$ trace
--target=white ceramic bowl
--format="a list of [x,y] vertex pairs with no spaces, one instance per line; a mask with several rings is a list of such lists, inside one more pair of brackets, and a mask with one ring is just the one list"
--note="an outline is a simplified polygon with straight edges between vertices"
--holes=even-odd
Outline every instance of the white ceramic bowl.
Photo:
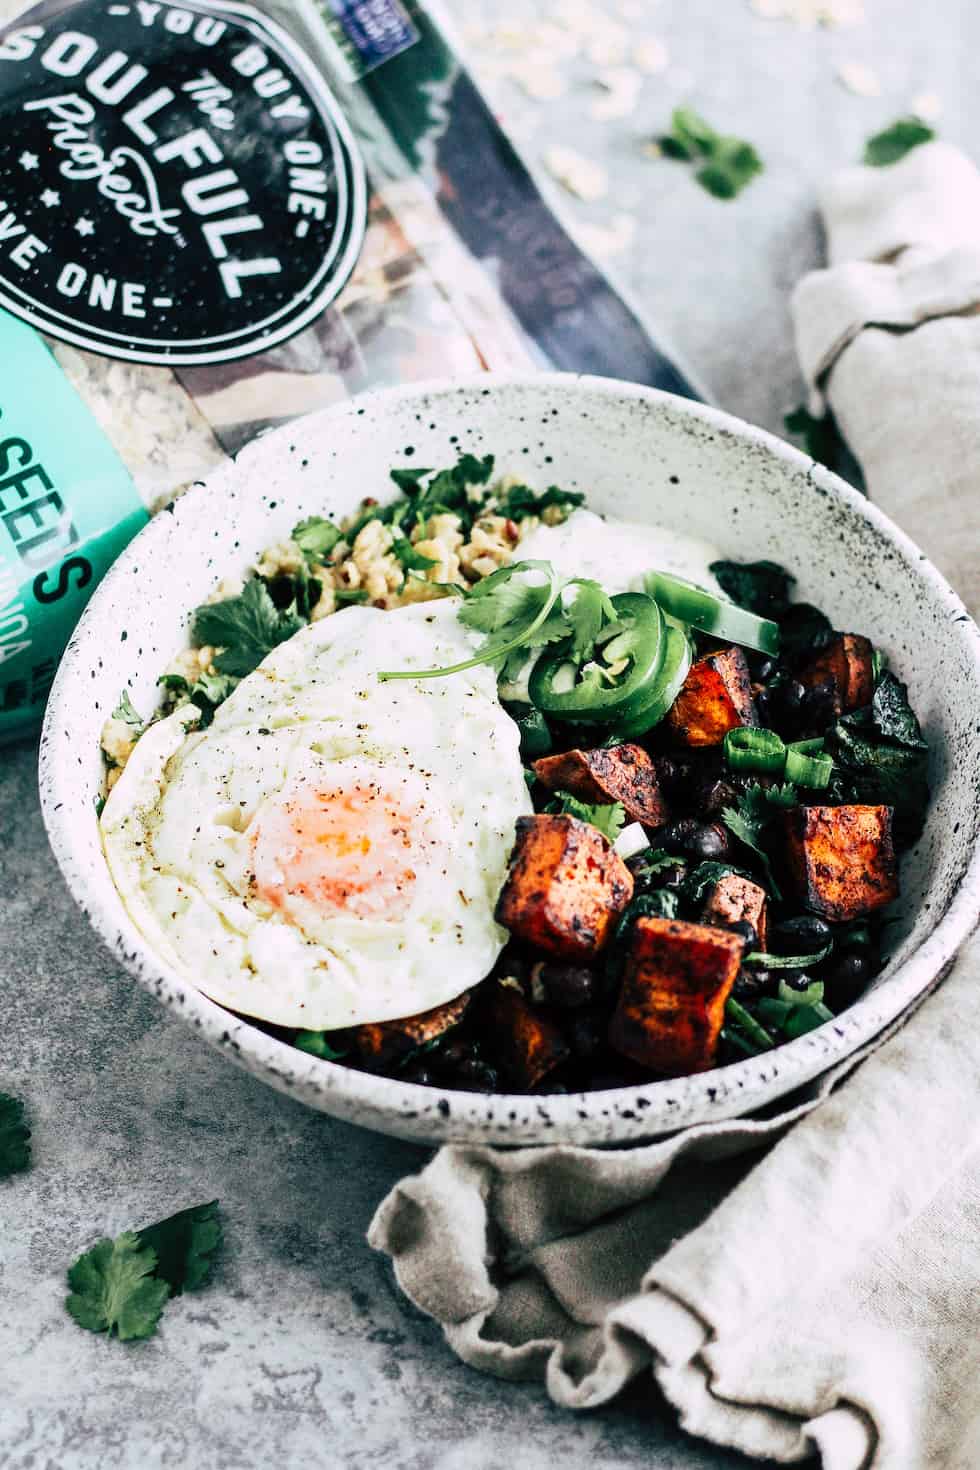
[[[368,395],[270,433],[155,519],[120,557],[93,598],[62,661],[47,710],[39,767],[44,813],[54,852],[78,903],[126,969],[230,1058],[269,1084],[319,1109],[384,1132],[429,1141],[478,1141],[500,1144],[625,1142],[751,1111],[808,1081],[868,1041],[928,990],[973,926],[980,906],[977,780],[980,751],[980,634],[949,587],[913,544],[858,493],[785,443],[712,409],[620,382],[559,375],[416,386]],[[672,526],[719,544],[732,558],[778,560],[798,577],[797,595],[824,606],[836,625],[869,634],[908,684],[932,746],[933,801],[925,834],[903,863],[901,917],[891,930],[892,958],[868,994],[841,1018],[771,1054],[689,1078],[600,1093],[535,1097],[444,1092],[360,1073],[304,1055],[230,1014],[187,985],[150,951],[126,915],[101,854],[94,806],[103,775],[99,750],[100,725],[126,687],[140,710],[154,707],[156,676],[187,638],[188,614],[226,573],[243,570],[264,546],[287,535],[298,519],[324,510],[343,516],[367,494],[384,497],[392,490],[387,470],[411,457],[421,466],[451,463],[459,449],[492,453],[540,487],[554,482],[586,493],[599,512]]]

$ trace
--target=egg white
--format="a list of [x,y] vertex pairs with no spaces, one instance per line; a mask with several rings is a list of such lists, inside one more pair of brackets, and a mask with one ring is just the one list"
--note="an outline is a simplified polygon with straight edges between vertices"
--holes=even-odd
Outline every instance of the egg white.
[[[233,1010],[283,1026],[327,1030],[414,1014],[452,999],[488,973],[508,936],[492,917],[513,842],[515,819],[532,810],[519,756],[517,727],[499,705],[494,671],[486,666],[435,680],[379,681],[378,670],[444,666],[467,658],[478,638],[459,624],[455,599],[389,611],[352,606],[308,628],[272,652],[219,709],[209,729],[195,730],[195,713],[185,707],[144,733],[106,803],[101,822],[106,859],[129,915],[148,943],[191,984]],[[376,783],[417,813],[421,841],[406,913],[325,912],[299,894],[283,908],[254,893],[255,839],[271,803],[308,782],[341,788]]]

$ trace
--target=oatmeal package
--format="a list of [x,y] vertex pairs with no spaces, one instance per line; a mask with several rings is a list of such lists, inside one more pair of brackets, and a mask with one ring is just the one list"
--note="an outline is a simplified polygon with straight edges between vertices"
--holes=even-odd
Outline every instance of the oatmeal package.
[[28,734],[39,724],[59,655],[100,576],[152,513],[260,431],[367,387],[476,371],[548,367],[603,373],[688,393],[686,382],[602,275],[557,224],[461,62],[436,7],[397,0],[268,0],[260,9],[219,0],[49,0],[28,10],[20,0],[0,0],[0,444],[0,743]]

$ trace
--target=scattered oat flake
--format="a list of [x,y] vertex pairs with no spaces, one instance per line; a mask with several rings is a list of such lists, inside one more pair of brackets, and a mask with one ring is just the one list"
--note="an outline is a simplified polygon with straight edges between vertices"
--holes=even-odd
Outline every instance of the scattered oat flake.
[[586,51],[589,60],[595,65],[600,67],[617,66],[622,64],[628,59],[632,44],[632,37],[627,29],[610,22],[605,32],[595,36],[588,43]]
[[633,51],[631,59],[640,70],[650,75],[657,74],[665,70],[669,63],[669,54],[666,44],[659,37],[651,36],[639,42]]
[[591,104],[590,113],[596,121],[609,121],[629,116],[635,109],[641,92],[643,79],[640,73],[629,67],[617,67],[600,72],[595,79],[602,92]]
[[866,20],[863,0],[750,0],[751,9],[758,15],[767,19],[785,20],[807,29],[817,27],[838,28],[860,25]]
[[933,122],[939,119],[943,110],[942,99],[934,92],[922,92],[912,99],[911,110],[914,115],[927,122]]
[[594,257],[604,259],[620,253],[631,246],[635,236],[636,224],[634,217],[624,213],[614,215],[608,226],[599,225],[581,221],[575,228],[576,237],[583,248]]
[[563,95],[567,89],[566,81],[560,72],[552,66],[542,63],[534,56],[523,62],[514,62],[507,69],[506,74],[516,82],[530,98],[539,101],[555,100]]
[[864,63],[856,61],[840,63],[837,68],[837,78],[846,89],[856,95],[870,98],[881,96],[881,82],[876,72]]
[[607,190],[607,180],[605,172],[596,162],[563,145],[553,145],[544,152],[544,163],[552,177],[571,194],[584,201],[593,202],[603,197]]

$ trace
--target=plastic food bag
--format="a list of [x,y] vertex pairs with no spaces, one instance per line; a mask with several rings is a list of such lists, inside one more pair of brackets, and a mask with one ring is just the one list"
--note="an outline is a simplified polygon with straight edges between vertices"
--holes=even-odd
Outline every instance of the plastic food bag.
[[603,373],[690,393],[685,380],[600,273],[557,224],[455,53],[435,9],[395,0],[271,0],[259,10],[217,0],[177,4],[169,0],[51,0],[28,11],[0,0],[0,109],[0,742],[29,733],[39,723],[59,654],[98,579],[151,513],[262,430],[368,387],[475,371],[556,367]]

